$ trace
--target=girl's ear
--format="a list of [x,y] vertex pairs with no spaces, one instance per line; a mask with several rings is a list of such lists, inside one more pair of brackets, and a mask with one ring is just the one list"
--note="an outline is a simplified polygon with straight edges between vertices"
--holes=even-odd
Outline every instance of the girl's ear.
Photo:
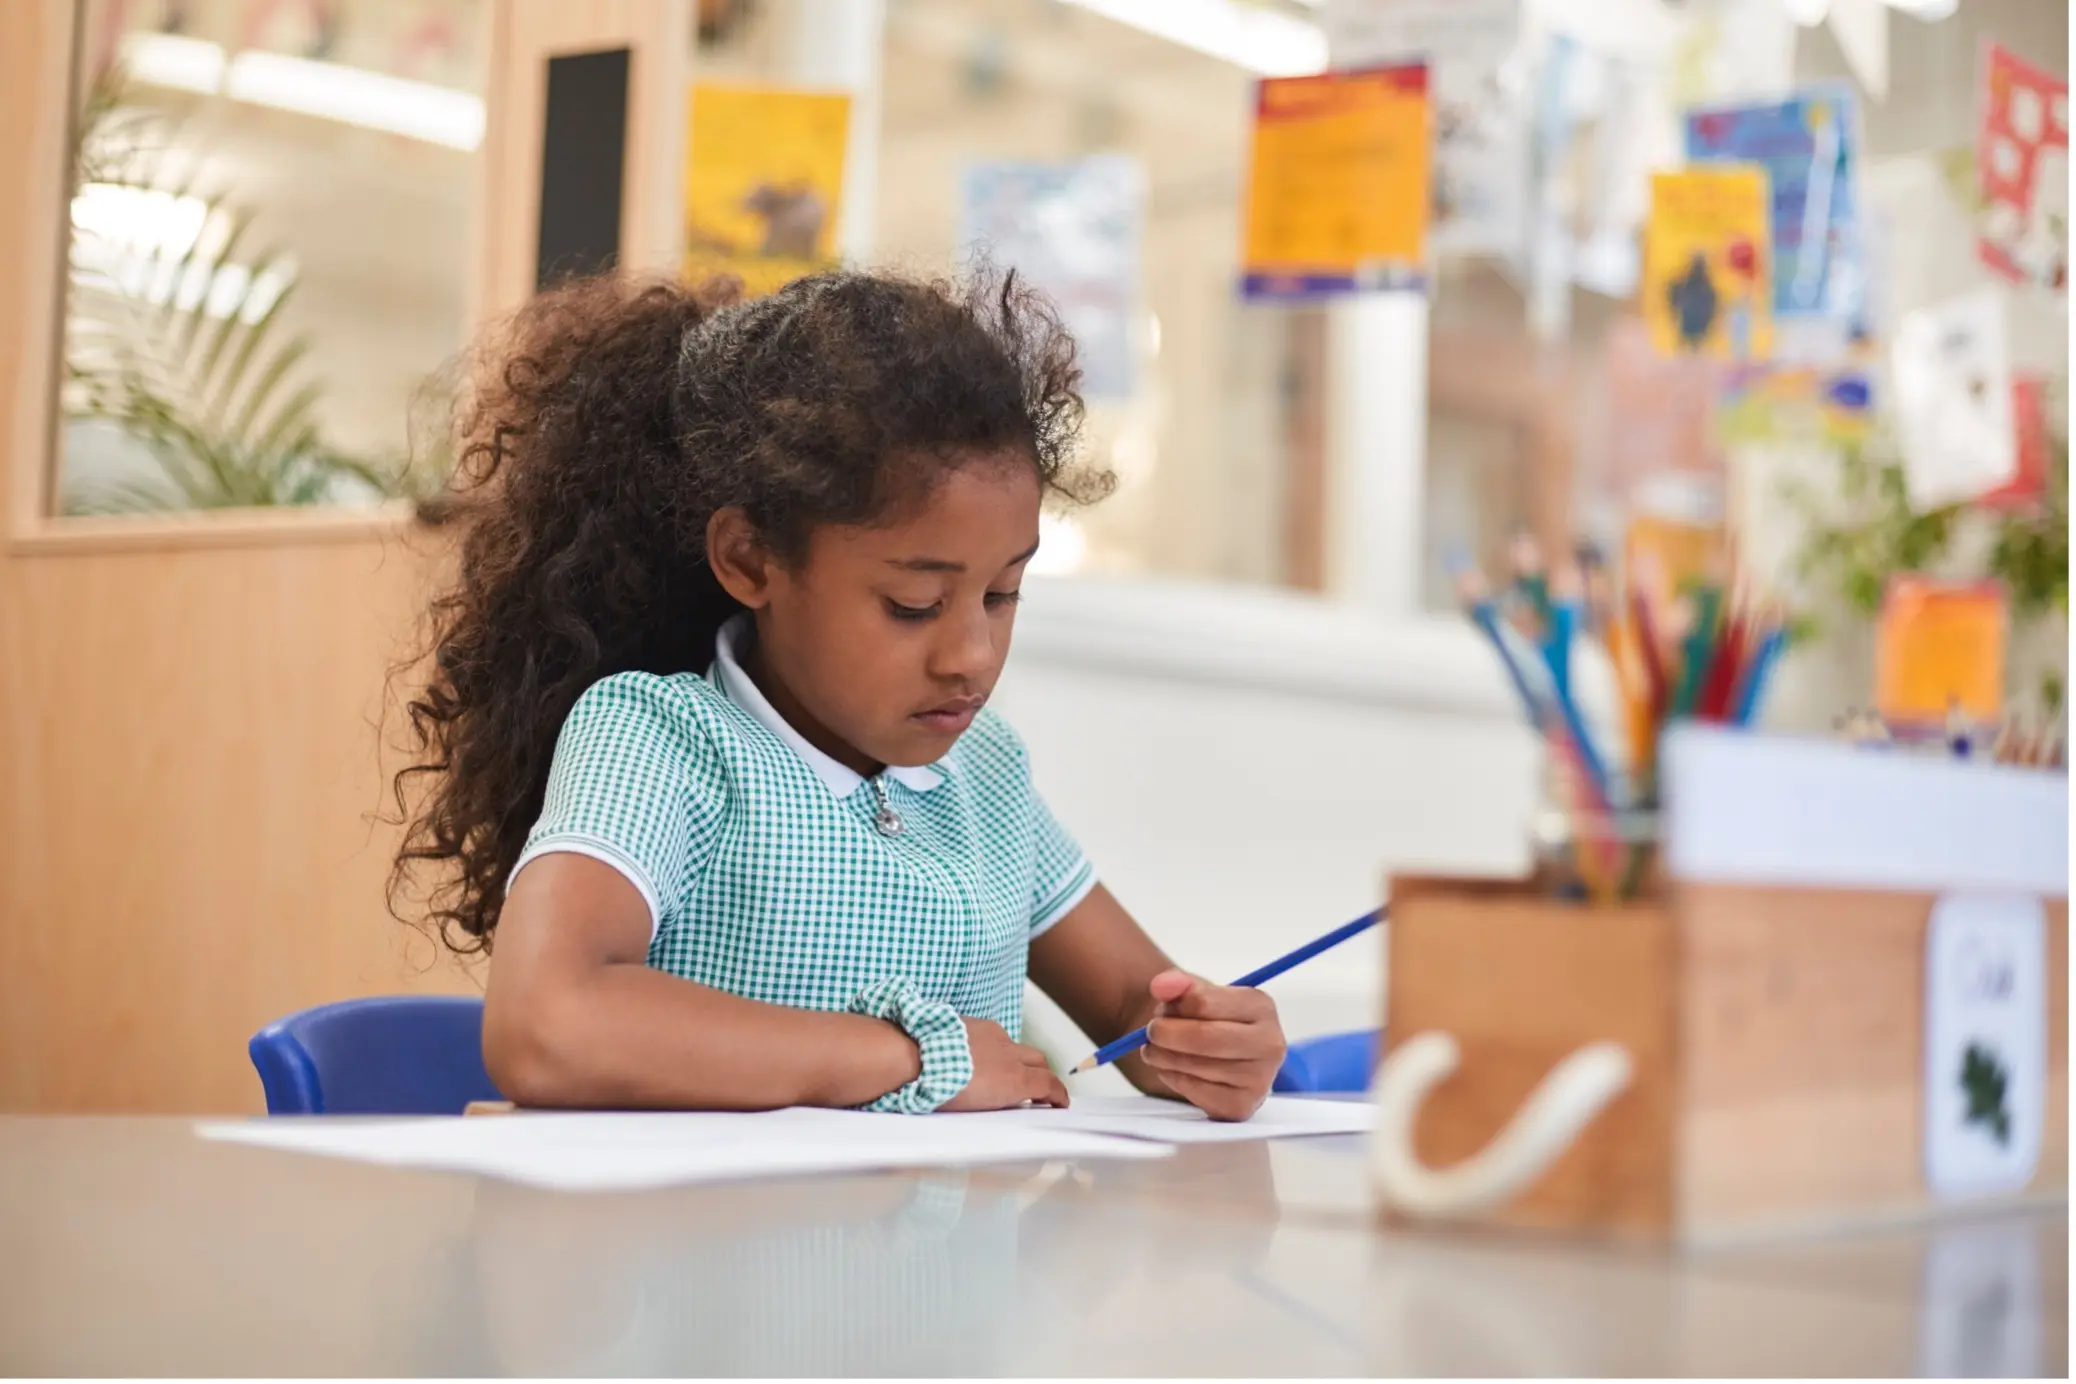
[[709,519],[706,540],[708,562],[719,583],[727,593],[747,609],[760,609],[769,602],[772,557],[758,537],[745,512],[737,507],[726,507],[716,511]]

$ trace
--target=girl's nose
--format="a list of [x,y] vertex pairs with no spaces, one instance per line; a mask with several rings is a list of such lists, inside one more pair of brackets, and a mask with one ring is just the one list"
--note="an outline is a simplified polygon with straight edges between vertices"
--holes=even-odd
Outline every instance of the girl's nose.
[[942,636],[933,650],[931,672],[934,677],[945,681],[986,682],[1001,662],[997,649],[995,623],[979,602],[970,609],[960,609],[938,622]]

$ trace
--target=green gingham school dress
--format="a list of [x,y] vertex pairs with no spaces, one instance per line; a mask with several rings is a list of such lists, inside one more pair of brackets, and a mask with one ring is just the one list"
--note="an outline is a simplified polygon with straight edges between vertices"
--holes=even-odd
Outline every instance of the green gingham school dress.
[[592,856],[626,876],[650,906],[650,966],[745,998],[802,1008],[867,1014],[900,1024],[923,1050],[922,1076],[867,1108],[914,1112],[931,1110],[962,1090],[973,1074],[961,1016],[992,1019],[1013,1036],[1020,1034],[1028,943],[1084,899],[1097,882],[1092,865],[1036,794],[1023,744],[1002,717],[985,708],[942,760],[931,766],[891,767],[871,782],[817,750],[782,719],[743,670],[737,654],[751,634],[747,616],[723,627],[708,675],[620,673],[594,684],[576,702],[559,735],[542,811],[513,874],[542,854],[563,851]]

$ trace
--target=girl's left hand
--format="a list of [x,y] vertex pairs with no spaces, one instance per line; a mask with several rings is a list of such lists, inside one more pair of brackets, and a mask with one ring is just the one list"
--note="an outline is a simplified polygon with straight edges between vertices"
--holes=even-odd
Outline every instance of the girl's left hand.
[[1285,1056],[1286,1047],[1274,1001],[1260,989],[1223,987],[1175,969],[1156,975],[1149,988],[1158,1005],[1148,1026],[1149,1042],[1142,1052],[1144,1061],[1169,1089],[1216,1120],[1239,1121],[1249,1118],[1265,1100]]

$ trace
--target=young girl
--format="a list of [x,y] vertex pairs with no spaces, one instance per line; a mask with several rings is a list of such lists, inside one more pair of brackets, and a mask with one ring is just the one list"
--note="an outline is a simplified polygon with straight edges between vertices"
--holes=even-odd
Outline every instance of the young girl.
[[420,760],[397,781],[429,780],[392,884],[428,864],[442,872],[432,914],[458,951],[490,951],[484,1057],[500,1089],[524,1105],[753,1109],[814,1105],[915,1112],[1069,1103],[1040,1052],[1017,1041],[1027,976],[1100,1043],[1152,1021],[1150,1044],[1120,1065],[1140,1090],[1190,1101],[1217,1119],[1246,1119],[1263,1101],[1285,1050],[1272,1000],[1178,972],[1111,895],[1036,793],[1022,742],[986,702],[1002,672],[1045,494],[1084,498],[1108,482],[1069,470],[1081,417],[1073,346],[1044,302],[1011,279],[956,286],[829,272],[744,303],[731,290],[596,279],[542,295],[518,315],[474,384],[451,515],[463,528],[457,584],[432,605],[433,679],[410,709]]

